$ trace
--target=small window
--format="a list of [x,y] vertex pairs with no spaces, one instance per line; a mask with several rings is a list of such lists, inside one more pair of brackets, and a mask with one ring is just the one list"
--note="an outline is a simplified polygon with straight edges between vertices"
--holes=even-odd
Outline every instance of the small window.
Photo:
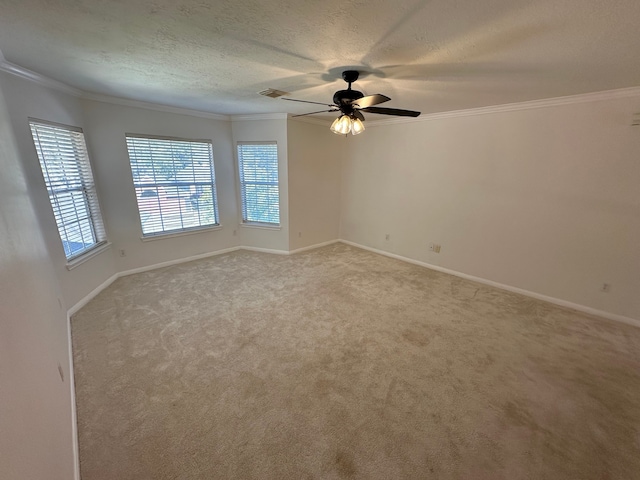
[[212,145],[211,141],[178,139],[143,136],[127,134],[126,139],[142,228],[143,236],[151,236],[170,233],[176,233],[218,225],[218,215]]
[[60,236],[67,259],[71,259],[79,256],[106,241],[106,237],[89,160],[82,129],[78,128],[30,120],[29,124]]
[[254,223],[272,225],[280,225],[279,206],[278,158],[277,146],[276,142],[250,143],[238,143],[238,156],[242,211],[242,218],[244,223]]

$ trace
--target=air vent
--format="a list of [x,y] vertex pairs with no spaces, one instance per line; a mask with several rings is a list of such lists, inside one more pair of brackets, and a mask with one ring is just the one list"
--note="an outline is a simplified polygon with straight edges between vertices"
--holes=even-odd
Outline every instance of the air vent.
[[270,88],[259,92],[257,92],[261,95],[266,96],[272,98],[277,98],[286,95],[288,95],[288,92],[286,92]]

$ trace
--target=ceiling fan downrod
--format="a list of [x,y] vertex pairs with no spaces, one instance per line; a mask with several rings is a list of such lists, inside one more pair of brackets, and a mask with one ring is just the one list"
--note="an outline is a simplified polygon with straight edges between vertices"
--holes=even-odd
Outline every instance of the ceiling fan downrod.
[[353,106],[351,105],[353,101],[362,98],[364,94],[351,88],[351,84],[359,78],[359,72],[354,70],[346,70],[342,72],[342,79],[349,84],[347,90],[340,90],[336,92],[333,97],[334,104],[338,105],[343,113],[350,115],[353,113]]

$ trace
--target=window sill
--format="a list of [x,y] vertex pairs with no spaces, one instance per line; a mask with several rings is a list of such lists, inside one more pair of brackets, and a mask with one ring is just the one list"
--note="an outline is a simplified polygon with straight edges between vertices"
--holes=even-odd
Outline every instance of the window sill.
[[76,268],[80,265],[91,259],[110,248],[112,244],[109,242],[106,242],[99,244],[90,250],[79,256],[67,262],[66,266],[67,270],[71,271]]
[[213,226],[198,228],[193,229],[185,231],[180,231],[172,233],[165,233],[146,236],[140,237],[141,241],[146,242],[159,240],[183,236],[192,235],[205,232],[218,230],[222,229],[222,225],[217,224]]
[[270,230],[281,230],[281,225],[277,225],[273,224],[273,225],[261,223],[257,223],[245,222],[240,224],[240,227],[247,228],[259,229]]

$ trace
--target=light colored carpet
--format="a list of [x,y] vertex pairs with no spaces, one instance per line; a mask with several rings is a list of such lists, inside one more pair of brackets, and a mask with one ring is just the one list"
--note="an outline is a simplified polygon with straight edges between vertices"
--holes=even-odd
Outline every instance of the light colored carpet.
[[165,479],[581,479],[640,479],[640,329],[604,320],[339,244],[288,257],[242,251],[118,279],[72,319],[82,480]]

